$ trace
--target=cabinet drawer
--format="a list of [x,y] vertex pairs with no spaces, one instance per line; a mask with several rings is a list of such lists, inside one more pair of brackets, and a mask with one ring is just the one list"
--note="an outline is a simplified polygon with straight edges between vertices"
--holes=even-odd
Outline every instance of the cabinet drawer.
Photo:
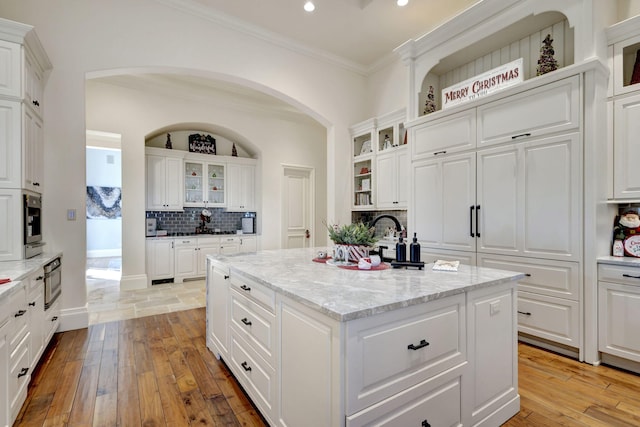
[[28,333],[28,313],[24,286],[12,295],[9,299],[10,320],[11,324],[9,332],[9,352],[13,353],[18,345]]
[[231,321],[232,325],[255,350],[266,360],[273,366],[275,365],[274,354],[273,354],[275,339],[275,316],[271,313],[256,303],[250,300],[233,289],[231,292]]
[[276,396],[276,382],[275,371],[248,345],[232,330],[231,335],[231,350],[230,348],[232,370],[238,380],[243,386],[256,405],[268,419],[274,409]]
[[230,280],[232,288],[237,290],[240,294],[261,304],[271,312],[275,312],[275,292],[265,286],[245,277],[239,277],[232,273]]
[[473,109],[459,113],[455,114],[436,120],[419,125],[411,129],[412,137],[412,159],[425,158],[431,157],[435,155],[447,154],[476,148],[476,114],[475,109]]
[[372,406],[352,416],[347,416],[346,427],[369,426],[387,426],[391,427],[400,426],[456,426],[461,425],[461,383],[460,370],[456,369],[452,373],[456,374],[454,378],[448,373],[422,383],[378,404]]
[[518,292],[518,331],[559,343],[578,348],[579,342],[579,305],[577,301],[573,301],[525,292]]
[[40,293],[44,293],[44,269],[40,269],[36,272],[31,275],[26,283],[27,289],[27,294],[29,297],[29,299],[33,299],[35,297]]
[[368,318],[355,320],[347,325],[347,413],[352,414],[404,390],[465,361],[466,355],[466,348],[464,340],[464,294],[451,297]]
[[640,267],[622,266],[618,265],[604,264],[598,264],[598,280],[631,285],[640,286]]
[[579,262],[567,262],[526,258],[478,254],[478,266],[526,273],[526,277],[518,281],[518,290],[579,301],[580,273]]
[[580,118],[580,97],[579,90],[580,82],[579,77],[575,76],[552,83],[478,107],[477,111],[478,147],[490,145],[517,140],[536,137],[547,134],[564,131],[578,127]]
[[24,340],[12,356],[10,360],[9,370],[9,376],[8,393],[11,400],[11,420],[15,420],[22,405],[26,399],[27,393],[27,386],[30,379],[30,373],[29,355],[28,340]]

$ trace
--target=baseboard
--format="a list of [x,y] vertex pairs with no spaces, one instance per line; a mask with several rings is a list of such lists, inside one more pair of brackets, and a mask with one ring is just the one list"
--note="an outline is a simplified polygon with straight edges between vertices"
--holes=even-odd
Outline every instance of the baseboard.
[[86,304],[85,306],[81,307],[77,307],[68,309],[62,309],[60,313],[60,323],[58,328],[58,332],[62,332],[72,330],[87,328],[89,324],[89,316]]
[[122,276],[120,280],[120,290],[126,290],[145,289],[148,287],[147,278],[147,274],[142,274],[138,275],[134,275]]
[[115,249],[104,249],[88,250],[87,253],[87,258],[91,258],[112,257],[121,257],[122,255],[122,250],[121,248],[117,248]]
[[476,426],[485,426],[489,427],[498,426],[504,424],[508,420],[517,414],[520,410],[520,396],[518,393],[514,398],[509,401],[485,418],[473,425]]

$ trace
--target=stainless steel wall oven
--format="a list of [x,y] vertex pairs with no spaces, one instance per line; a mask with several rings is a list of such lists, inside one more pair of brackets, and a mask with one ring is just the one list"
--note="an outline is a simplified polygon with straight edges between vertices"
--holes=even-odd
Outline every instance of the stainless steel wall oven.
[[24,238],[24,258],[30,258],[39,254],[42,253],[44,244],[42,241],[42,200],[40,195],[27,193],[23,194],[24,202],[24,216],[23,220],[24,228],[23,232]]

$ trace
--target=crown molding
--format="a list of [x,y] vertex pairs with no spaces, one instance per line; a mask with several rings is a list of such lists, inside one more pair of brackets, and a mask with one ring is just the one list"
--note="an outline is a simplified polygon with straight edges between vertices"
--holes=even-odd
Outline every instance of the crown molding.
[[615,43],[626,39],[636,35],[640,26],[640,15],[625,20],[609,27],[605,31],[607,38],[608,43]]
[[246,22],[208,7],[203,6],[191,0],[155,0],[156,2],[172,8],[212,22],[216,24],[241,33],[246,34],[266,42],[315,59],[338,66],[361,75],[367,76],[369,72],[368,67],[355,62],[319,49],[315,49],[291,39],[267,30],[263,28]]

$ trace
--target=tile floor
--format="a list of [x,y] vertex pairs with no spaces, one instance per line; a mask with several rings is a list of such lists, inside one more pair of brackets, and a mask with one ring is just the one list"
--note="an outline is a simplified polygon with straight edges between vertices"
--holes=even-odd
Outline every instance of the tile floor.
[[137,290],[120,290],[121,264],[121,258],[107,257],[109,258],[88,258],[86,274],[87,296],[89,319],[89,325],[107,322],[141,317],[170,312],[190,309],[205,306],[205,280],[188,281],[178,284],[166,284],[154,285],[150,288]]

